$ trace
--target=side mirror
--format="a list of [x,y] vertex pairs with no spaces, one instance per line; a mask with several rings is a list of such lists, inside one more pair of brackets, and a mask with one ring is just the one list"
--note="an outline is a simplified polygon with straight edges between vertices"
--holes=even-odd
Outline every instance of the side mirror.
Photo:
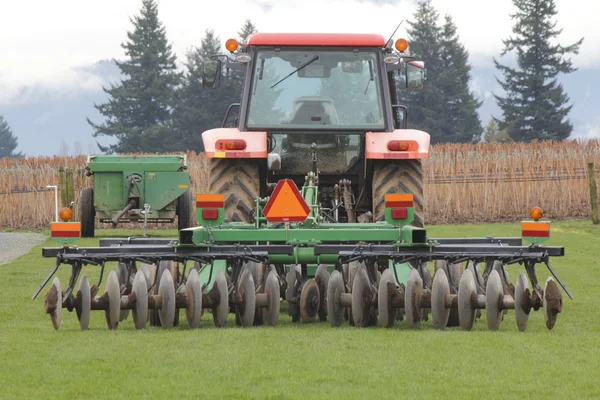
[[214,89],[220,87],[220,79],[222,68],[222,64],[220,60],[212,60],[203,62],[202,81],[202,87],[207,88]]
[[424,85],[425,77],[425,67],[423,61],[409,61],[406,65],[406,85],[407,89],[412,90],[419,90],[423,89]]

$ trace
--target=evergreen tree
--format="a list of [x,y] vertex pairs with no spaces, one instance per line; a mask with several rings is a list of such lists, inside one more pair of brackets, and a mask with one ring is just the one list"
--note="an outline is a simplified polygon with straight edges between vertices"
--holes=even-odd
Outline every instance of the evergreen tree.
[[224,114],[224,110],[217,115],[213,114],[210,96],[219,96],[219,90],[203,90],[202,85],[202,77],[203,63],[213,55],[220,54],[221,42],[220,38],[214,34],[213,30],[207,29],[199,47],[192,48],[187,54],[187,60],[185,64],[186,72],[182,81],[182,86],[177,95],[177,105],[173,113],[174,125],[174,130],[180,142],[186,150],[192,150],[199,152],[204,150],[201,134],[204,131],[221,125],[216,121]]
[[[201,82],[203,65],[211,56],[225,53],[220,37],[216,35],[213,30],[207,28],[198,48],[194,47],[188,52],[185,67],[186,71],[182,82],[182,86],[177,95],[177,105],[173,115],[174,119],[174,126],[178,140],[185,148],[199,152],[203,151],[202,132],[221,126],[226,112],[230,104],[240,101],[244,77],[242,73],[224,68],[221,81],[221,87],[216,90],[202,88]],[[240,46],[250,34],[256,32],[256,28],[249,19],[238,33]],[[237,111],[233,110],[229,119],[230,123],[237,115]]]
[[102,152],[161,152],[181,149],[180,144],[171,137],[171,114],[175,99],[175,92],[180,82],[180,75],[176,69],[176,58],[167,40],[165,30],[158,18],[158,8],[155,0],[143,0],[140,15],[131,19],[135,29],[127,33],[128,41],[122,45],[128,58],[124,63],[115,61],[125,79],[118,85],[111,84],[109,89],[103,88],[110,96],[110,100],[104,104],[94,106],[107,120],[98,126],[88,119],[88,123],[95,129],[93,136],[111,136],[118,139],[118,143],[107,147],[99,146]]
[[477,142],[481,139],[482,131],[481,122],[477,110],[483,102],[478,101],[469,87],[471,67],[468,62],[468,53],[464,46],[460,43],[456,27],[450,16],[446,15],[444,24],[442,28],[441,51],[442,70],[436,85],[438,90],[443,94],[443,101],[445,121],[445,126],[441,133],[442,137],[440,141],[449,142]]
[[575,71],[570,58],[565,57],[570,54],[578,54],[583,38],[571,45],[565,47],[556,42],[562,30],[556,28],[557,23],[553,19],[557,13],[554,0],[512,0],[518,11],[510,17],[516,21],[512,31],[514,35],[503,41],[504,47],[501,56],[515,50],[517,64],[515,68],[500,63],[494,59],[495,66],[504,75],[504,81],[496,79],[506,93],[505,97],[495,96],[499,106],[503,113],[503,119],[497,119],[500,130],[506,129],[512,140],[529,142],[535,139],[542,140],[563,140],[571,134],[573,127],[567,117],[573,105],[567,105],[569,98],[564,92],[562,85],[558,83],[557,77],[560,73],[567,74]]
[[7,157],[20,157],[23,155],[20,153],[14,153],[18,145],[18,139],[13,135],[12,131],[7,122],[1,115],[0,117],[0,158]]
[[440,132],[443,127],[443,123],[440,119],[441,103],[438,89],[435,84],[437,78],[441,73],[441,47],[440,43],[442,34],[438,23],[439,15],[429,1],[425,1],[418,4],[413,17],[414,21],[408,21],[409,49],[411,55],[415,55],[426,64],[426,82],[424,88],[419,91],[410,91],[400,88],[398,95],[408,107],[409,113],[408,123],[410,128],[418,129],[430,133],[432,143],[436,142]]
[[484,131],[483,136],[483,140],[488,143],[506,143],[512,141],[508,134],[506,129],[502,130],[499,130],[496,121],[492,118],[489,122]]
[[431,134],[431,143],[450,142],[475,142],[480,140],[482,133],[481,121],[476,111],[481,104],[469,88],[471,66],[468,62],[468,53],[459,40],[455,25],[450,16],[445,16],[445,23],[439,26],[439,14],[429,0],[419,3],[414,15],[414,21],[409,22],[409,32],[410,54],[416,56],[426,64],[426,84],[422,90],[415,92],[401,90],[399,96],[409,108],[409,127],[423,130]]
[[238,36],[238,41],[240,44],[240,49],[244,49],[243,48],[248,37],[252,34],[257,32],[257,27],[252,23],[250,19],[246,19],[245,23],[244,24],[241,29],[237,32]]

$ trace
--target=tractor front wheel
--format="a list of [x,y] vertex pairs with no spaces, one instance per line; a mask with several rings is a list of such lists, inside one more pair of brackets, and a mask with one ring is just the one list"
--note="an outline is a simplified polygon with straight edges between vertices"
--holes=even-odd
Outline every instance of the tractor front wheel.
[[372,183],[373,205],[373,212],[375,221],[381,221],[385,219],[385,194],[408,193],[413,194],[414,198],[414,210],[415,218],[411,225],[418,227],[424,227],[424,204],[423,181],[423,174],[421,160],[375,160],[373,167],[374,172]]
[[80,202],[79,206],[80,210],[81,234],[82,237],[94,237],[95,227],[95,220],[94,197],[94,188],[84,188],[80,194]]
[[225,222],[250,222],[252,212],[255,207],[255,200],[260,194],[260,187],[259,166],[253,159],[239,159],[224,158],[222,159],[210,159],[210,180],[209,193],[214,194],[225,194]]

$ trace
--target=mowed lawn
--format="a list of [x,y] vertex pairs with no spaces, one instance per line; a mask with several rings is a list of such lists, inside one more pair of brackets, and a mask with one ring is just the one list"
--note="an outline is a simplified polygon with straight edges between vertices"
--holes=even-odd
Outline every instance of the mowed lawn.
[[[431,321],[423,323],[419,330],[407,330],[405,320],[392,329],[375,328],[359,329],[345,325],[337,330],[326,323],[294,324],[287,315],[282,315],[277,328],[257,327],[243,329],[235,326],[232,315],[226,329],[215,329],[210,313],[204,313],[202,329],[190,331],[185,322],[185,313],[181,312],[181,326],[168,330],[157,328],[136,331],[130,318],[120,324],[118,331],[107,331],[103,312],[93,312],[90,331],[80,332],[76,314],[64,310],[61,331],[55,331],[43,309],[43,297],[47,289],[33,302],[30,297],[53,266],[53,260],[41,258],[41,246],[11,264],[0,266],[0,398],[267,398],[271,399],[358,398],[376,399],[383,398],[585,398],[600,397],[600,227],[587,222],[562,222],[552,224],[552,237],[548,245],[565,245],[566,257],[553,259],[553,266],[575,296],[573,301],[563,294],[563,310],[553,331],[546,330],[542,312],[533,312],[526,333],[518,332],[511,310],[497,333],[488,331],[484,317],[476,322],[474,331],[466,332],[456,328],[439,331],[433,329]],[[434,226],[429,229],[429,237],[516,236],[520,234],[518,223],[488,225]],[[88,266],[83,271],[97,283],[99,268]],[[523,267],[509,266],[510,279],[513,283]],[[63,286],[67,283],[70,268],[63,268],[58,275]],[[543,283],[549,274],[541,264],[538,268],[538,279]],[[107,230],[99,234],[117,236],[127,233]],[[82,240],[79,245],[93,245],[96,240]],[[43,246],[55,246],[49,239]]]

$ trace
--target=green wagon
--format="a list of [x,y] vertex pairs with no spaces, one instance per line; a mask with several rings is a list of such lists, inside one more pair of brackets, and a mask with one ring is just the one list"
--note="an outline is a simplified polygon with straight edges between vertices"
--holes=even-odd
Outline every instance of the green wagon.
[[93,178],[93,188],[83,188],[80,198],[81,237],[93,237],[96,220],[102,223],[112,223],[113,229],[120,223],[130,222],[149,223],[172,223],[178,217],[178,228],[183,229],[192,226],[194,205],[190,188],[190,177],[187,168],[187,160],[185,155],[111,156],[88,156],[86,173]]

